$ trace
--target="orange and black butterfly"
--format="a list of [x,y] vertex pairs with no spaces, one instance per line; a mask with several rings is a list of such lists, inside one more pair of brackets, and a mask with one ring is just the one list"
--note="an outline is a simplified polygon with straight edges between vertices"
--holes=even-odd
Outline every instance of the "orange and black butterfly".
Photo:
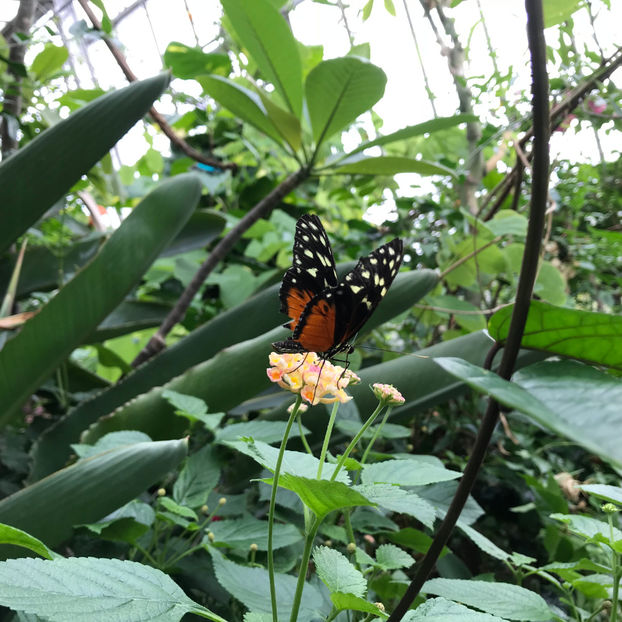
[[294,353],[315,352],[323,359],[331,358],[337,353],[351,349],[351,341],[370,317],[388,290],[397,274],[403,258],[403,243],[398,237],[375,250],[367,256],[360,258],[355,268],[339,282],[337,276],[335,262],[328,238],[319,218],[314,215],[304,215],[297,221],[293,250],[293,265],[285,274],[280,291],[281,311],[289,316],[291,321],[283,325],[294,332],[286,341],[273,343],[274,350],[279,353]]

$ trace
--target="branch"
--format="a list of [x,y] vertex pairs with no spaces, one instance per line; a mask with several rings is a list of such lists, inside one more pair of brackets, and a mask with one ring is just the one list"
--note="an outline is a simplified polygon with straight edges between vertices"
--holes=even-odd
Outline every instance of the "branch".
[[211,253],[200,267],[172,310],[165,319],[156,333],[131,363],[132,367],[137,367],[165,348],[165,337],[175,325],[182,320],[193,299],[206,278],[233,247],[245,232],[260,218],[264,216],[303,181],[309,176],[309,168],[303,167],[288,177],[250,210],[220,241],[214,248]]
[[[222,169],[229,169],[234,172],[237,171],[237,164],[233,163],[226,163],[206,156],[196,150],[177,134],[160,113],[152,106],[149,112],[150,116],[174,145],[187,156],[196,161],[210,166]],[[124,55],[111,39],[103,33],[101,23],[95,15],[88,4],[88,0],[77,0],[91,22],[94,29],[100,32],[105,43],[129,82],[134,82],[138,79],[129,66]]]
[[[592,90],[599,88],[601,83],[608,78],[618,67],[622,66],[622,46],[615,53],[605,60],[602,66],[587,79],[573,89],[557,104],[553,106],[550,112],[550,124],[553,130],[560,125],[570,112],[576,109]],[[514,184],[518,169],[518,165],[516,165],[488,195],[481,208],[478,216],[483,220],[487,221],[498,211],[505,200]],[[518,145],[524,152],[527,143],[533,138],[533,128],[530,128],[521,139]],[[533,154],[527,153],[527,159],[531,160]],[[492,206],[488,207],[494,199]],[[482,213],[487,209],[486,214]]]
[[[548,77],[546,71],[546,46],[543,32],[544,26],[542,10],[542,0],[526,0],[525,4],[528,18],[527,29],[532,68],[532,107],[534,122],[533,170],[530,214],[524,255],[510,327],[498,372],[503,379],[509,379],[513,371],[520,346],[537,271],[547,201],[549,172],[549,140],[550,132],[548,102]],[[419,565],[414,578],[404,596],[387,622],[396,622],[402,618],[427,579],[450,536],[470,493],[498,420],[499,404],[491,397],[464,473],[448,511],[435,537],[424,558]]]
[[2,34],[9,46],[9,62],[8,71],[14,79],[5,87],[2,115],[2,121],[0,129],[0,139],[3,159],[18,148],[18,142],[14,131],[18,124],[18,120],[22,110],[21,83],[22,78],[16,67],[23,65],[28,39],[18,40],[14,35],[18,33],[28,34],[33,24],[37,0],[21,0],[15,18],[4,27]]

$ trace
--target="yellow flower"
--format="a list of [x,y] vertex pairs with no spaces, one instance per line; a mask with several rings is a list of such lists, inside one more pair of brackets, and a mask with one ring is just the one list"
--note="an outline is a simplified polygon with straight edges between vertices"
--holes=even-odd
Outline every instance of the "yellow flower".
[[271,367],[267,369],[268,378],[283,388],[290,391],[301,395],[302,399],[313,405],[320,403],[347,402],[353,398],[344,391],[348,385],[360,382],[360,378],[354,373],[320,358],[314,353],[277,354],[273,352],[268,356]]

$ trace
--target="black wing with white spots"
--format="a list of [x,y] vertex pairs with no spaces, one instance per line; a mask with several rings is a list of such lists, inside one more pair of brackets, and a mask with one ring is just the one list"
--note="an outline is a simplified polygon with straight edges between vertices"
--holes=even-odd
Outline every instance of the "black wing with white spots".
[[399,270],[403,256],[403,242],[397,238],[361,258],[353,270],[341,281],[337,282],[334,259],[327,236],[317,216],[305,215],[297,223],[294,247],[294,265],[287,271],[280,290],[281,310],[289,315],[292,321],[285,325],[294,331],[288,340],[272,344],[277,352],[317,352],[324,358],[329,358],[350,347],[350,342],[370,317],[388,290]]

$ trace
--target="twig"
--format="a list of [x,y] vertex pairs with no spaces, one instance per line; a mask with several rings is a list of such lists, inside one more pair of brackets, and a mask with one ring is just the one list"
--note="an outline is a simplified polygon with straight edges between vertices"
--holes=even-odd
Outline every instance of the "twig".
[[501,240],[503,236],[497,236],[491,240],[468,254],[462,257],[452,264],[447,268],[440,273],[439,278],[441,280],[449,273],[464,263],[477,255],[478,253],[495,244]]
[[415,47],[416,52],[423,77],[425,86],[429,101],[433,111],[434,118],[439,117],[434,102],[434,94],[430,86],[427,74],[418,42],[408,7],[407,0],[403,0],[403,4],[404,8]]
[[89,212],[94,226],[95,230],[102,232],[106,230],[106,226],[101,216],[98,205],[93,196],[89,193],[85,191],[79,191],[77,194]]
[[182,320],[195,295],[207,277],[241,237],[258,219],[264,216],[295,188],[309,176],[309,168],[303,167],[288,177],[258,203],[223,237],[200,267],[171,311],[160,326],[155,334],[131,363],[132,367],[136,367],[162,350],[165,346],[165,338],[173,327]]
[[[548,191],[549,165],[549,151],[548,145],[550,130],[548,104],[548,77],[546,71],[546,45],[543,32],[544,26],[541,0],[526,0],[527,19],[527,31],[532,67],[532,104],[534,123],[533,170],[530,215],[524,255],[510,327],[498,373],[503,379],[509,379],[513,371],[520,346],[537,271]],[[499,404],[490,397],[487,410],[482,421],[471,455],[448,511],[435,537],[405,594],[387,621],[396,622],[404,616],[408,608],[420,591],[450,536],[470,493],[498,420]]]
[[[237,164],[222,162],[213,158],[207,157],[195,149],[176,133],[159,112],[153,107],[151,107],[149,113],[152,118],[164,133],[175,146],[187,156],[196,161],[216,168],[233,170],[233,172],[237,171]],[[101,23],[95,15],[88,4],[88,0],[77,0],[91,22],[94,29],[101,32],[103,40],[113,56],[129,82],[137,81],[137,77],[130,68],[124,55],[109,37],[105,36],[103,32]]]

